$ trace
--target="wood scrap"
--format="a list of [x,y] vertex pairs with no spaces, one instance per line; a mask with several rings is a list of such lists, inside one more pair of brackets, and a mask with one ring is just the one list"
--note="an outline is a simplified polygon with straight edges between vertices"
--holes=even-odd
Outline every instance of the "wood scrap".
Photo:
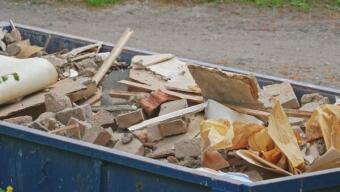
[[131,132],[132,131],[144,128],[147,126],[150,126],[157,125],[161,122],[174,118],[189,114],[196,113],[201,111],[204,110],[207,105],[207,103],[204,103],[200,104],[190,107],[177,111],[160,116],[150,119],[144,121],[138,124],[132,126],[128,128]]
[[170,54],[158,54],[154,55],[138,55],[133,57],[131,61],[131,64],[136,66],[137,67],[145,68],[152,65],[160,63],[166,61],[175,57],[174,55]]
[[95,43],[97,44],[92,44],[77,48],[74,49],[67,53],[61,55],[62,58],[66,58],[71,59],[75,57],[84,52],[90,51],[92,53],[94,49],[95,54],[96,52],[97,54],[102,46],[102,43]]
[[15,41],[18,42],[22,40],[22,37],[20,32],[16,27],[13,21],[11,20],[9,20],[10,25],[12,29],[10,34],[14,37]]
[[[195,95],[188,94],[176,92],[164,89],[161,89],[161,91],[169,95],[177,97],[182,99],[186,99],[194,102],[201,103],[204,101],[203,97]],[[144,89],[146,90],[153,91],[158,90],[148,85],[138,83],[126,80],[122,80],[118,82],[124,84],[131,86]]]
[[93,78],[93,80],[96,82],[97,86],[107,72],[111,67],[114,62],[118,57],[123,49],[123,48],[127,42],[130,38],[133,33],[133,31],[128,28],[123,34],[121,38],[120,38],[112,51],[109,56],[105,60],[101,67],[100,67],[98,71]]

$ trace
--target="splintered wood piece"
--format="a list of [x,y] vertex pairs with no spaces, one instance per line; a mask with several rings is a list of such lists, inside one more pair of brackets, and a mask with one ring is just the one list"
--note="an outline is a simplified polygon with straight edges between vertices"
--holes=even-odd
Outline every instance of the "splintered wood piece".
[[133,31],[128,28],[123,34],[121,38],[119,40],[110,54],[105,60],[101,67],[100,67],[98,71],[93,78],[93,79],[96,83],[98,85],[99,83],[105,75],[110,68],[114,62],[118,57],[122,51],[125,45],[132,35],[133,33]]
[[18,42],[22,40],[22,37],[20,32],[16,27],[14,24],[15,23],[11,20],[9,20],[11,27],[12,28],[11,35],[15,38],[16,42]]
[[[159,89],[163,92],[169,95],[184,99],[186,99],[194,102],[201,103],[204,101],[204,98],[200,96],[187,94],[177,92],[164,89]],[[141,88],[146,90],[153,91],[157,90],[157,89],[152,87],[148,85],[138,83],[126,80],[122,80],[118,82],[124,84],[134,87]]]

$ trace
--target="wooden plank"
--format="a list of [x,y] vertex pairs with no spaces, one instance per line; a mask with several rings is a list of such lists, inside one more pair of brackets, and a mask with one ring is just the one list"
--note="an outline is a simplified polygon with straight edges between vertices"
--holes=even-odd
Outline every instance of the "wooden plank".
[[195,113],[199,112],[205,109],[207,105],[207,102],[196,105],[180,110],[170,113],[160,116],[150,119],[144,121],[138,124],[132,126],[128,128],[131,131],[133,131],[144,128],[148,126],[158,125],[160,123],[173,118],[180,117],[184,115]]
[[[186,99],[194,102],[201,103],[204,101],[204,98],[201,96],[194,95],[181,93],[164,89],[159,89],[163,92],[169,95],[184,99]],[[126,80],[122,80],[118,82],[124,84],[134,87],[141,88],[146,90],[153,91],[157,90],[157,89],[152,87],[148,85],[138,83]]]
[[133,33],[133,31],[128,28],[123,34],[121,38],[118,41],[114,48],[111,52],[109,56],[105,60],[103,64],[93,78],[93,79],[96,83],[98,85],[107,72],[111,67],[114,62],[118,57],[122,51],[125,45],[132,35]]

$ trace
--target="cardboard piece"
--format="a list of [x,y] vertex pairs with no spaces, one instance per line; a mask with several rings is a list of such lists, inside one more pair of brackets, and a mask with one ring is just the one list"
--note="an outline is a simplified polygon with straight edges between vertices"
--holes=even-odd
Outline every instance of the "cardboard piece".
[[325,140],[326,148],[329,149],[333,147],[340,150],[340,106],[339,106],[327,104],[316,109],[312,115],[312,117],[307,121],[306,126],[306,134],[309,140],[310,139],[316,139],[321,137]]
[[[16,103],[8,105],[6,105],[0,108],[0,118],[2,118],[13,114],[22,111],[31,107],[35,107],[36,106],[41,105],[44,103],[45,95],[49,92],[39,92],[24,98],[20,101]],[[87,87],[83,85],[70,79],[64,79],[51,86],[50,91],[52,92],[56,92],[59,94],[64,95],[68,95],[72,93],[86,88]]]
[[224,104],[231,104],[241,106],[253,106],[264,107],[258,100],[259,96],[259,87],[256,78],[252,76],[226,72],[220,70],[202,67],[201,66],[189,65],[188,67],[193,77],[200,88],[202,92],[202,94],[205,98],[212,99]]
[[276,145],[285,155],[288,159],[292,167],[291,171],[295,174],[299,172],[299,170],[303,169],[304,165],[304,159],[299,147],[298,142],[293,131],[293,130],[288,121],[288,118],[284,112],[282,107],[279,102],[280,101],[275,100],[272,114],[269,117],[268,133],[273,140]]
[[265,169],[279,174],[291,176],[293,174],[279,167],[278,166],[267,161],[258,156],[258,153],[248,150],[240,150],[236,151],[236,153],[237,155],[246,161],[251,164]]
[[265,128],[262,124],[262,122],[254,117],[236,112],[213,100],[208,100],[208,105],[205,110],[206,121],[202,121],[200,128],[201,128],[201,136],[202,150],[204,151],[208,150],[231,149],[235,149],[244,148],[248,146],[248,138],[253,134]]
[[340,150],[336,149],[333,147],[331,147],[326,153],[317,159],[315,161],[307,170],[307,172],[319,171],[322,170],[334,168],[340,167]]

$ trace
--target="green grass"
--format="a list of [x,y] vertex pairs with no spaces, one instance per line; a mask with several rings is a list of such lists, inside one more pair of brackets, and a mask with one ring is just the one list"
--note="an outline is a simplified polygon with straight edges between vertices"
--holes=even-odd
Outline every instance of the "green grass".
[[335,10],[340,10],[340,0],[203,0],[200,2],[219,3],[252,3],[260,7],[272,7],[270,8],[277,7],[285,7],[290,6],[300,9],[298,10],[308,11],[313,7],[318,6],[322,6]]
[[[184,1],[188,2],[203,3],[243,3],[254,4],[259,7],[267,7],[272,8],[287,7],[291,6],[303,11],[308,11],[312,9],[314,7],[325,7],[332,10],[340,10],[340,0],[154,0],[152,1],[170,2],[168,3],[175,2],[184,2]],[[95,6],[99,6],[107,4],[115,4],[123,1],[125,0],[82,0],[85,1],[88,5]]]
[[86,4],[87,3],[92,6],[98,6],[106,4],[115,4],[120,2],[122,0],[86,0]]

